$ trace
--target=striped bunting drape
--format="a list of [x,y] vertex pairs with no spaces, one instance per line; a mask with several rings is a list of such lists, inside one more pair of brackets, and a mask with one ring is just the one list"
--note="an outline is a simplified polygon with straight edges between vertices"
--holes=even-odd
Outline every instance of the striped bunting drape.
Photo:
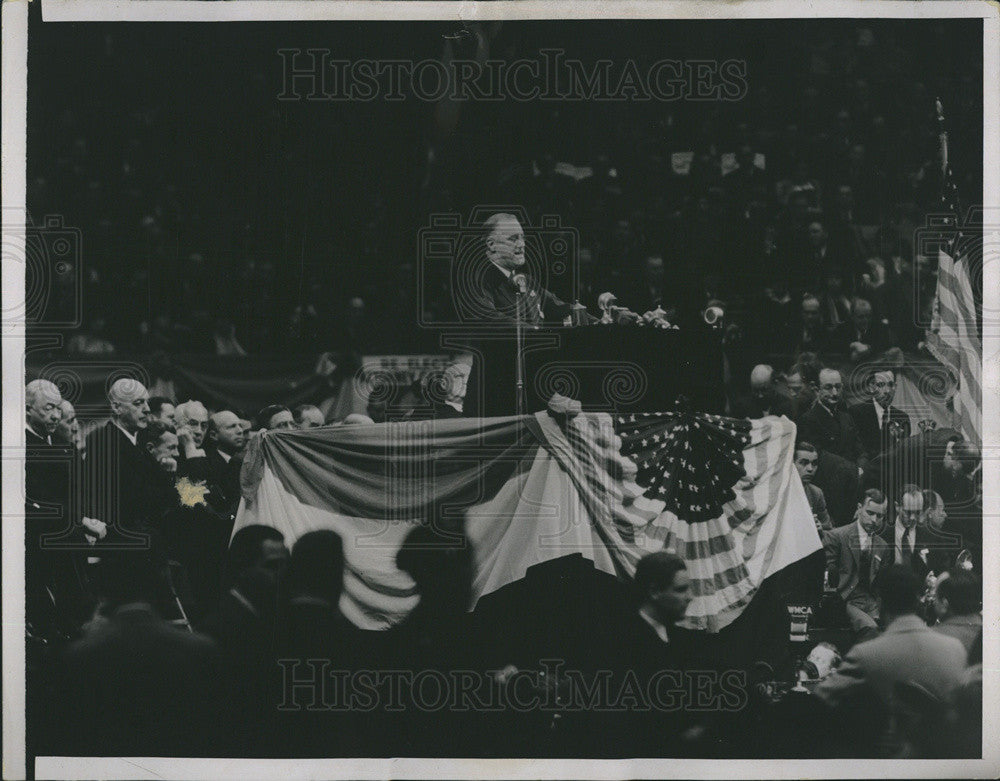
[[[821,548],[811,511],[792,462],[795,426],[784,417],[750,422],[692,416],[711,431],[706,442],[732,462],[720,470],[714,455],[703,462],[704,475],[726,475],[717,491],[703,492],[690,478],[670,472],[670,454],[687,450],[687,434],[651,447],[657,431],[684,431],[674,413],[644,416],[631,421],[598,413],[556,417],[541,413],[521,418],[450,420],[411,425],[389,424],[267,433],[251,442],[242,474],[244,495],[235,528],[257,523],[278,527],[289,545],[310,530],[335,529],[344,540],[345,590],[341,606],[348,618],[363,628],[380,629],[400,621],[417,602],[411,579],[395,567],[395,555],[410,529],[446,509],[463,516],[474,556],[473,601],[523,577],[531,565],[580,552],[600,570],[630,579],[641,556],[666,547],[685,559],[696,592],[686,621],[689,627],[717,631],[732,622],[750,602],[764,578]],[[703,495],[709,498],[691,515],[683,504]]]
[[766,577],[818,550],[821,546],[805,494],[792,463],[796,426],[785,418],[767,418],[746,423],[713,416],[687,416],[704,427],[746,427],[738,435],[743,446],[739,458],[743,472],[728,500],[710,518],[695,510],[696,521],[690,522],[669,509],[665,500],[646,495],[655,492],[635,481],[641,468],[621,451],[630,449],[628,440],[650,438],[674,413],[613,418],[605,414],[581,414],[558,423],[543,413],[536,415],[547,446],[569,476],[588,511],[593,524],[610,551],[618,572],[630,578],[640,557],[663,548],[675,552],[686,561],[694,596],[684,623],[690,628],[719,631],[738,617]]

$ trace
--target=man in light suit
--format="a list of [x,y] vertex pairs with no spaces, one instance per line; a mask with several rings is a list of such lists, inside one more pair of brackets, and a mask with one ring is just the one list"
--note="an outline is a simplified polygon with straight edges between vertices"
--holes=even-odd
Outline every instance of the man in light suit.
[[886,497],[876,489],[869,489],[864,495],[855,515],[855,523],[828,531],[823,538],[830,581],[846,604],[846,611],[853,630],[864,640],[877,635],[880,612],[880,601],[875,584],[880,568],[890,560],[889,546],[878,534],[883,524],[886,511]]
[[855,709],[856,702],[865,701],[881,707],[884,719],[880,744],[882,756],[891,756],[898,736],[893,729],[894,694],[898,686],[919,687],[931,696],[944,703],[962,680],[966,665],[966,650],[960,641],[932,630],[916,614],[920,584],[911,569],[905,566],[893,566],[884,571],[881,581],[883,615],[886,625],[884,633],[875,639],[857,644],[850,650],[841,666],[814,689],[814,695],[833,709],[834,714],[852,719],[867,718],[869,714],[859,714]]
[[871,461],[892,447],[899,441],[910,436],[911,427],[908,415],[892,405],[896,384],[895,375],[892,370],[875,371],[870,380],[873,398],[867,401],[852,405],[848,410],[853,419],[866,456]]

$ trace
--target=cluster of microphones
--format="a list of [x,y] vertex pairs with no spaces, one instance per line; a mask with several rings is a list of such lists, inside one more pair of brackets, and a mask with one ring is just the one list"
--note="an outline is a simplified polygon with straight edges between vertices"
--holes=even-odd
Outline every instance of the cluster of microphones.
[[669,322],[666,311],[659,305],[653,310],[648,311],[641,315],[624,306],[620,306],[616,295],[611,292],[604,292],[598,298],[598,306],[602,313],[599,323],[606,324],[645,326],[664,329],[677,329],[678,326]]
[[[566,326],[580,326],[592,324],[638,326],[666,329],[679,330],[679,326],[669,321],[667,312],[658,304],[655,309],[639,314],[624,306],[619,305],[617,296],[609,291],[598,295],[598,307],[602,314],[598,319],[590,314],[585,306],[575,300],[565,321]],[[722,330],[725,312],[721,302],[713,299],[701,314],[706,325]],[[512,280],[522,295],[528,293],[528,278],[524,273],[514,274]]]

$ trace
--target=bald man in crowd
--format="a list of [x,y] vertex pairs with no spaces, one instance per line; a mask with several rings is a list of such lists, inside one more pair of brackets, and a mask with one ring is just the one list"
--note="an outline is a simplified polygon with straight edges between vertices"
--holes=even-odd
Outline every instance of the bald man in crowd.
[[763,363],[754,367],[750,376],[751,395],[738,398],[733,405],[733,416],[757,419],[772,415],[792,418],[792,404],[790,399],[779,392],[774,383],[774,369],[770,366]]

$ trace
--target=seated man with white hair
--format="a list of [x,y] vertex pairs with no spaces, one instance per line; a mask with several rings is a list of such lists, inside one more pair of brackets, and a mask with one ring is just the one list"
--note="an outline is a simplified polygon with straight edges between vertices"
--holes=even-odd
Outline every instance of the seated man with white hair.
[[[179,443],[180,459],[178,466],[179,474],[188,474],[185,462],[189,460],[204,458],[206,453],[203,447],[208,427],[209,413],[204,404],[196,400],[189,400],[175,407],[175,423]],[[205,469],[203,464],[200,469]]]

